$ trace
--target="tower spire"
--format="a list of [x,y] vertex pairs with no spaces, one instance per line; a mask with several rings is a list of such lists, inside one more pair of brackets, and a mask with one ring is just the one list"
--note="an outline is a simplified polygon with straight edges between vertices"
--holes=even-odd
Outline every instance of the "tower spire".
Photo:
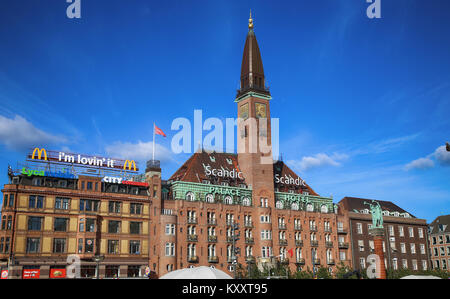
[[251,13],[251,8],[250,10],[249,25],[248,24],[249,30],[252,30],[254,25],[253,26],[253,21]]

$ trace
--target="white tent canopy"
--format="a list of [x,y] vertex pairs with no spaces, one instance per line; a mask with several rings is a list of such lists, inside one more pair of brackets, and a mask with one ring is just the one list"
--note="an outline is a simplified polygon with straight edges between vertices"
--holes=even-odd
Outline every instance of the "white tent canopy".
[[232,279],[232,277],[220,270],[213,268],[205,266],[198,267],[188,268],[172,271],[164,275],[159,279]]
[[400,279],[440,279],[442,278],[434,276],[428,275],[429,276],[421,275],[408,275],[410,276],[405,276]]

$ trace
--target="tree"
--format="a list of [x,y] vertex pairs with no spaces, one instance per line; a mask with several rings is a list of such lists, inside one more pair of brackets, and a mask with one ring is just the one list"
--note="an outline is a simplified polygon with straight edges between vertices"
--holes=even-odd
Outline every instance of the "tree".
[[316,274],[316,277],[319,279],[332,279],[332,275],[331,274],[328,270],[328,268],[320,266]]

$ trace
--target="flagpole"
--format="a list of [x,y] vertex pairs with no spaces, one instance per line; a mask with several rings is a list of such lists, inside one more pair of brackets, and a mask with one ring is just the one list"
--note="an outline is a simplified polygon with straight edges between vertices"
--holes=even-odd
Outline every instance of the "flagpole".
[[152,160],[154,163],[155,158],[154,160],[155,150],[155,124],[154,122],[153,131],[153,149]]

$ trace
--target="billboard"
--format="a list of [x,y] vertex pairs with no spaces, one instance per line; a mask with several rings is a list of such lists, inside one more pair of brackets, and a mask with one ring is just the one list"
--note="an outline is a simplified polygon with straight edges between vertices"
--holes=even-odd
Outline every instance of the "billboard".
[[63,151],[53,151],[43,148],[36,147],[31,150],[27,156],[28,161],[40,162],[38,161],[47,162],[52,162],[68,164],[74,165],[75,164],[82,166],[97,168],[105,168],[137,172],[139,169],[135,160],[127,159],[120,159],[108,158],[97,156],[88,155],[82,154],[68,153]]

